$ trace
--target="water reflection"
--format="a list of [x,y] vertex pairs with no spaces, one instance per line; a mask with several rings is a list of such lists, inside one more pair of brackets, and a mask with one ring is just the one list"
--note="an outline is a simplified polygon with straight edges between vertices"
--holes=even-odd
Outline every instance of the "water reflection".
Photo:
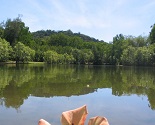
[[86,66],[64,65],[24,65],[5,65],[0,67],[0,105],[4,105],[6,107],[12,107],[17,109],[23,104],[24,100],[28,98],[31,95],[38,97],[46,97],[63,96],[82,95],[95,92],[99,88],[112,88],[112,94],[118,96],[129,95],[134,94],[147,96],[149,103],[149,107],[154,110],[155,108],[155,78],[154,76],[155,72],[155,68],[137,67],[124,67],[102,66]]

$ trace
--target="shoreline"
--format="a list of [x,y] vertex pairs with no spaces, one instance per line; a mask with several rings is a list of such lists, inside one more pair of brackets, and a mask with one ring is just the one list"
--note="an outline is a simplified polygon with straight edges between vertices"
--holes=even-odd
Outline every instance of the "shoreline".
[[0,62],[0,64],[45,64],[45,62],[28,62],[24,63],[22,62],[16,63],[16,61],[11,61],[7,62]]

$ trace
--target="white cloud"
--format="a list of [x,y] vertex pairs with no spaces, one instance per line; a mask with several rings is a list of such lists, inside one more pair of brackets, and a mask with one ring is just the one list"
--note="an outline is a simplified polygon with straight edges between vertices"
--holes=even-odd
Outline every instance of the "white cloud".
[[[12,14],[16,13],[23,14],[23,21],[29,26],[31,31],[41,30],[41,29],[64,30],[69,29],[89,35],[98,39],[102,39],[106,41],[110,41],[117,34],[122,33],[126,35],[133,35],[142,34],[143,32],[148,33],[150,27],[154,22],[155,15],[154,11],[155,1],[148,0],[144,1],[138,0],[114,0],[116,1],[108,0],[28,0],[23,2],[19,2],[19,0],[17,0],[14,7],[19,7]],[[12,11],[11,6],[10,5],[10,8]],[[3,15],[4,16],[5,12]]]

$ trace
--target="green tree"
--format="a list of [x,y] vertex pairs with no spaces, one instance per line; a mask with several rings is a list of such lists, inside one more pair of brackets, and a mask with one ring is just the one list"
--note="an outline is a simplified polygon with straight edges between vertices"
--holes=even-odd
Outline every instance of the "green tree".
[[78,49],[74,49],[72,53],[73,57],[74,57],[75,61],[76,64],[80,64],[82,60],[82,51]]
[[146,46],[142,47],[138,47],[136,50],[135,55],[135,59],[136,65],[146,65],[144,66],[149,65],[150,65],[151,60],[152,56],[151,52],[148,47],[144,47]]
[[122,54],[121,59],[123,65],[134,65],[135,61],[135,54],[136,48],[135,48],[131,46],[127,47],[129,48],[124,49]]
[[67,46],[70,40],[70,37],[62,33],[57,33],[59,34],[55,34],[51,35],[49,42],[50,45],[55,46]]
[[141,35],[137,37],[132,36],[130,35],[131,36],[126,36],[123,44],[125,49],[126,48],[129,46],[136,47],[141,47],[149,45],[148,44],[148,37],[144,36],[141,36]]
[[28,63],[26,62],[33,60],[35,53],[35,51],[30,48],[29,47],[24,45],[23,43],[19,42],[14,46],[13,50],[14,50],[13,56],[16,62],[17,63],[21,62],[26,63],[24,62]]
[[0,24],[0,38],[3,38],[4,37],[4,33],[3,22]]
[[48,63],[58,63],[58,62],[60,55],[56,52],[51,50],[47,50],[49,51],[44,52],[44,61]]
[[150,39],[151,44],[155,43],[155,24],[151,26],[152,30],[151,28],[150,37],[149,35]]
[[73,56],[74,55],[70,55],[66,53],[64,54],[63,55],[63,60],[66,65],[68,63],[69,64],[74,62],[75,60]]
[[150,52],[150,58],[149,62],[151,65],[155,65],[155,43],[153,44],[151,44],[148,48]]
[[139,35],[141,36],[139,36],[135,38],[134,39],[136,47],[140,47],[147,46],[148,45],[148,41],[146,40],[149,38]]
[[8,42],[4,39],[0,38],[0,60],[1,62],[5,62],[9,60],[11,52],[12,52],[12,48]]
[[93,64],[95,64],[99,65],[103,64],[105,60],[104,61],[105,57],[105,51],[103,45],[100,43],[94,43],[92,48],[93,56],[94,54],[93,60]]
[[112,60],[110,59],[112,59],[111,54],[112,56],[112,49],[113,45],[110,43],[109,43],[105,45],[105,50],[104,59],[104,63],[107,64],[112,64]]
[[125,38],[124,37],[122,34],[118,34],[120,35],[116,35],[113,39],[113,49],[112,47],[113,51],[113,56],[112,54],[113,59],[112,59],[114,63],[115,64],[119,64],[121,60],[121,56],[123,51],[123,43]]
[[82,62],[83,64],[87,64],[93,62],[94,56],[91,50],[89,49],[83,49],[82,52]]
[[30,41],[32,37],[31,38],[31,33],[29,32],[29,28],[25,26],[25,23],[21,21],[23,20],[20,19],[20,17],[18,17],[13,20],[9,19],[5,22],[4,27],[4,37],[9,43],[10,41],[10,45],[12,46],[15,45],[17,41],[21,41],[27,44],[28,45],[27,43],[30,42]]

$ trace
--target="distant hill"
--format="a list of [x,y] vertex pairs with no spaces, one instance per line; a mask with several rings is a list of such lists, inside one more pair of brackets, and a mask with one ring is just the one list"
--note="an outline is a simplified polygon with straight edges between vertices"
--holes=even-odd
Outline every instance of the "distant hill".
[[87,41],[100,42],[105,42],[103,40],[99,41],[99,40],[94,38],[87,35],[81,34],[80,32],[78,33],[74,33],[70,30],[65,31],[61,31],[47,30],[38,30],[40,31],[32,32],[33,37],[36,38],[41,38],[49,36],[53,34],[57,34],[62,33],[69,36],[77,36],[81,38],[82,38],[83,41]]

